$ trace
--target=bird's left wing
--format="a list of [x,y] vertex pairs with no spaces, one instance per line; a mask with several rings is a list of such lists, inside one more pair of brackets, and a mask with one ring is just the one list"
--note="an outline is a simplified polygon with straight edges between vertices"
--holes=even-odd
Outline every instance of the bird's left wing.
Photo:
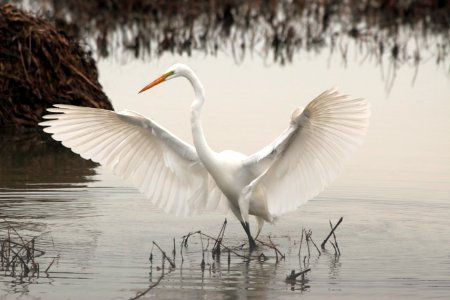
[[252,192],[263,193],[266,200],[268,211],[274,217],[293,210],[322,191],[337,175],[343,162],[361,143],[368,127],[369,109],[367,101],[363,99],[355,99],[331,89],[326,91],[311,101],[303,111],[300,107],[294,111],[289,128],[271,144],[251,156],[243,162],[246,167],[259,176],[246,188],[247,197],[252,198]]
[[166,211],[178,215],[190,215],[200,210],[226,206],[227,201],[200,161],[194,148],[169,132],[153,121],[137,113],[130,111],[118,113],[106,110],[68,105],[56,105],[48,110],[52,114],[45,115],[43,119],[49,119],[39,124],[46,127],[44,131],[52,134],[53,138],[84,158],[93,160],[113,171],[118,175],[130,181],[155,204]]

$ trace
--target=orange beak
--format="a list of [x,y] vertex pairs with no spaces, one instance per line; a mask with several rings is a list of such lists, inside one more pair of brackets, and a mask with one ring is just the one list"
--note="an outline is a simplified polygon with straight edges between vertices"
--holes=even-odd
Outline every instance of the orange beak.
[[147,85],[138,92],[141,93],[161,83],[165,81],[167,77],[173,74],[173,72],[169,72],[162,75],[158,78],[149,84]]

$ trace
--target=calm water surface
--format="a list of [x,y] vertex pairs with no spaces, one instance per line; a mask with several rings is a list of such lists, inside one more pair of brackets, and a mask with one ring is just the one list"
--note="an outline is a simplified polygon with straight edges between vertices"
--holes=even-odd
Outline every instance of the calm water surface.
[[[287,125],[291,111],[298,105],[303,105],[324,89],[335,85],[347,93],[368,98],[372,106],[371,126],[365,144],[347,165],[338,180],[323,193],[297,211],[287,215],[275,225],[266,225],[261,236],[266,241],[269,234],[287,258],[277,263],[273,250],[261,249],[269,259],[263,263],[255,259],[248,262],[232,254],[230,264],[225,252],[218,261],[212,258],[208,250],[205,254],[205,271],[201,269],[201,246],[199,237],[192,237],[181,261],[179,244],[183,235],[196,230],[217,236],[225,216],[229,220],[225,235],[227,246],[238,246],[246,240],[243,230],[232,215],[213,214],[179,218],[162,213],[127,183],[99,166],[86,161],[51,143],[37,131],[2,129],[0,133],[0,215],[26,237],[37,236],[37,247],[47,252],[37,260],[45,268],[56,257],[48,275],[23,283],[0,273],[0,299],[128,299],[143,291],[165,274],[160,283],[142,298],[173,299],[177,297],[218,299],[229,298],[288,299],[302,297],[308,299],[340,298],[447,299],[450,295],[450,81],[445,72],[431,63],[423,65],[413,86],[413,69],[404,68],[398,71],[393,89],[386,93],[386,75],[379,66],[355,63],[343,68],[337,56],[330,61],[326,55],[310,58],[299,57],[296,63],[288,66],[264,66],[258,58],[236,66],[225,53],[216,58],[191,57],[165,57],[153,63],[132,62],[125,64],[112,60],[100,63],[101,80],[116,109],[130,108],[155,119],[185,140],[190,141],[188,110],[193,93],[185,80],[174,80],[144,95],[136,95],[137,91],[175,61],[184,61],[195,69],[206,87],[208,100],[203,117],[207,137],[216,151],[228,148],[250,154],[269,142]],[[307,252],[303,244],[301,259],[297,255],[302,227],[311,228],[317,244],[329,233],[328,219],[335,221],[341,216],[345,218],[336,233],[342,254],[336,258],[331,246],[320,257],[312,248],[310,259],[303,259]],[[153,240],[170,253],[174,237],[177,243],[176,268],[171,271],[167,262],[161,271],[161,253],[154,251],[153,263],[148,262]],[[286,274],[310,267],[306,280],[291,284],[285,283]],[[3,237],[6,231],[6,222],[0,221]]]

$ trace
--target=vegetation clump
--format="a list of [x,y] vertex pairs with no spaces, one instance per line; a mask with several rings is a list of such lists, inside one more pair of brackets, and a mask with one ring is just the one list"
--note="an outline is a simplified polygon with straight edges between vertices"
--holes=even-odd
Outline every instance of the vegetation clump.
[[113,108],[98,81],[98,74],[95,62],[90,52],[77,41],[71,38],[63,32],[57,30],[51,21],[45,18],[29,14],[8,4],[3,4],[0,8],[0,125],[29,125],[36,126],[47,107],[57,103],[69,104],[109,109]]

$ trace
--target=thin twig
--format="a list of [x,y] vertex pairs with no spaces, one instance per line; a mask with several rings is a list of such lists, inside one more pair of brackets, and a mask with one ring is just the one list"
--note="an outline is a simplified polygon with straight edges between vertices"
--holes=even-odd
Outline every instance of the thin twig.
[[322,249],[325,249],[325,245],[328,240],[340,224],[343,220],[343,217],[341,217],[335,226],[334,226],[329,234],[322,243],[321,246]]
[[280,255],[281,259],[285,259],[285,255],[277,248],[269,236],[268,239],[269,237],[270,244],[262,241],[258,239],[257,238],[257,242],[261,243],[264,246],[266,246],[274,250],[276,254],[277,258],[277,262],[278,260],[278,255]]
[[312,232],[313,231],[309,230],[309,240],[311,240],[311,241],[315,247],[318,252],[319,256],[321,255],[321,252],[315,243],[312,238]]
[[181,262],[182,264],[184,261],[183,250],[184,238],[183,238],[181,242],[180,248]]
[[304,231],[302,226],[302,231],[300,243],[298,254],[299,258],[301,255],[301,250],[303,238],[303,231]]
[[[222,242],[220,245],[220,246],[229,251],[237,256],[238,256],[245,259],[249,259],[250,258],[244,255],[240,254],[229,247],[225,246]],[[200,231],[195,231],[197,232],[188,233],[190,234],[184,236],[182,237],[187,239],[187,238],[195,234],[200,234],[215,241],[217,240],[217,239],[207,234],[203,233]],[[185,243],[186,245],[186,242]]]
[[143,296],[147,293],[152,289],[158,285],[165,276],[172,272],[172,270],[170,270],[166,273],[162,273],[161,275],[155,283],[151,285],[145,290],[144,291],[139,293],[134,297],[130,298],[130,300],[133,300],[138,299]]
[[308,256],[309,258],[310,256],[310,252],[309,239],[308,232],[307,234],[306,229],[304,229],[306,244],[307,242]]
[[56,258],[55,256],[44,272],[45,273],[48,275],[48,272],[50,268],[53,264]]
[[213,247],[212,250],[213,255],[218,254],[216,255],[220,255],[220,245],[223,239],[224,234],[227,223],[227,219],[225,219],[222,227],[220,231]]
[[331,240],[330,243],[332,246],[333,246],[335,255],[336,256],[338,252],[337,253],[337,249],[335,245]]
[[[333,230],[334,245],[333,245],[335,248],[335,252],[337,248],[337,254],[341,255],[340,254],[340,250],[338,245],[336,236],[334,232]],[[329,220],[330,228],[333,229],[333,226],[331,220]]]
[[286,279],[287,282],[291,282],[296,281],[297,277],[300,277],[298,276],[303,275],[311,270],[309,267],[308,269],[301,271],[297,273],[295,273],[295,270],[292,270],[290,275],[287,276]]
[[263,261],[263,262],[267,260],[267,257],[263,254],[265,253],[261,253],[258,257],[259,261]]
[[[25,274],[23,275],[27,276],[29,272],[29,268],[23,259],[20,255],[17,254],[19,253],[15,253],[15,251],[11,249],[11,251],[15,254],[15,258],[16,257],[20,260],[22,269],[23,269]],[[13,264],[13,268],[15,265],[16,264]]]
[[202,271],[204,270],[205,266],[204,252],[203,241],[202,236],[200,231],[200,238],[202,250],[202,258],[201,267]]
[[22,246],[23,245],[29,244],[27,242],[26,244],[22,237],[10,223],[10,222],[3,218],[3,220],[12,231],[14,231],[14,232],[19,238],[22,242]]
[[175,238],[173,238],[173,250],[172,252],[173,256],[174,261],[176,256],[176,251]]
[[154,244],[152,244],[151,251],[150,250],[149,260],[152,265],[153,258],[153,254]]
[[159,246],[156,242],[153,241],[153,244],[160,250],[163,255],[164,258],[167,259],[167,260],[170,264],[172,268],[175,268],[175,264],[166,254]]

